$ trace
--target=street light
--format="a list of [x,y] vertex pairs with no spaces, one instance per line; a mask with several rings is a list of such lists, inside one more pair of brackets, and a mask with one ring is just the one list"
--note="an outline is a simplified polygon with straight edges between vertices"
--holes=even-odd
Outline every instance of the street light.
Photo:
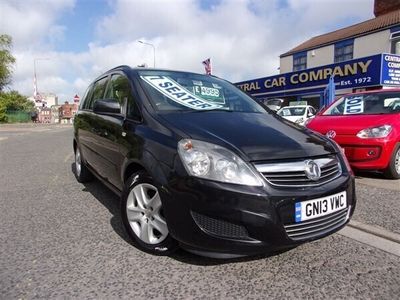
[[138,42],[143,44],[151,46],[153,49],[153,66],[155,69],[156,64],[155,53],[156,52],[155,47],[153,44],[149,43],[139,40]]
[[34,58],[34,97],[36,98],[38,93],[37,84],[36,67],[36,61],[43,60],[49,60],[49,58]]

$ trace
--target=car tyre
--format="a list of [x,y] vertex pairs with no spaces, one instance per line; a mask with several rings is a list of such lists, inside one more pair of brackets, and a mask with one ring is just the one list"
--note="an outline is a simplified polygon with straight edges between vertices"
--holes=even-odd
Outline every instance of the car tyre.
[[388,166],[384,172],[385,177],[391,179],[399,179],[400,177],[400,144],[398,144],[394,149],[390,162]]
[[79,146],[77,146],[75,150],[75,176],[78,182],[83,183],[91,181],[93,179],[93,175],[91,173],[88,169],[85,163],[81,152]]
[[163,213],[162,202],[158,190],[150,176],[144,171],[139,171],[131,176],[127,181],[125,185],[121,200],[121,216],[126,230],[136,247],[141,250],[156,255],[168,255],[174,252],[178,247],[178,243],[172,237],[169,232],[166,220]]

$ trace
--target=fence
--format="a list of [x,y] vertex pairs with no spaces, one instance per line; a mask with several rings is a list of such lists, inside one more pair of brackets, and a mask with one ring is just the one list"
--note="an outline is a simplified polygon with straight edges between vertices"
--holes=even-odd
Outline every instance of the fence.
[[31,120],[31,115],[29,112],[21,111],[7,111],[6,116],[7,114],[7,122],[10,123],[17,123],[30,122]]

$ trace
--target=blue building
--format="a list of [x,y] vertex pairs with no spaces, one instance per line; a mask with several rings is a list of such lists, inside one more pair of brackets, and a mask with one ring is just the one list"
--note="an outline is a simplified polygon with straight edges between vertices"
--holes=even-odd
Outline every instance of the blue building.
[[320,108],[324,102],[323,92],[327,85],[330,77],[333,76],[337,95],[358,91],[391,87],[400,87],[400,0],[375,0],[374,10],[375,18],[344,28],[329,33],[314,37],[297,46],[280,56],[280,74],[266,77],[258,78],[236,83],[241,89],[260,100],[266,100],[276,98],[284,99],[284,105],[294,102],[306,103]]

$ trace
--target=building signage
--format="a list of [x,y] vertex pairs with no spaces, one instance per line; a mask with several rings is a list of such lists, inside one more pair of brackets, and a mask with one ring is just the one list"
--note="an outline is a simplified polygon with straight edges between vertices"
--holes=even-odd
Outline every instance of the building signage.
[[400,56],[387,54],[383,54],[382,57],[382,69],[381,84],[383,85],[396,86],[400,86]]
[[384,83],[393,85],[400,84],[400,56],[384,54],[370,56],[330,65],[267,77],[236,83],[242,90],[256,97],[274,97],[307,94],[316,94],[322,92],[326,87],[331,76],[333,75],[336,89],[361,88],[371,86],[380,86],[384,81],[393,83]]

